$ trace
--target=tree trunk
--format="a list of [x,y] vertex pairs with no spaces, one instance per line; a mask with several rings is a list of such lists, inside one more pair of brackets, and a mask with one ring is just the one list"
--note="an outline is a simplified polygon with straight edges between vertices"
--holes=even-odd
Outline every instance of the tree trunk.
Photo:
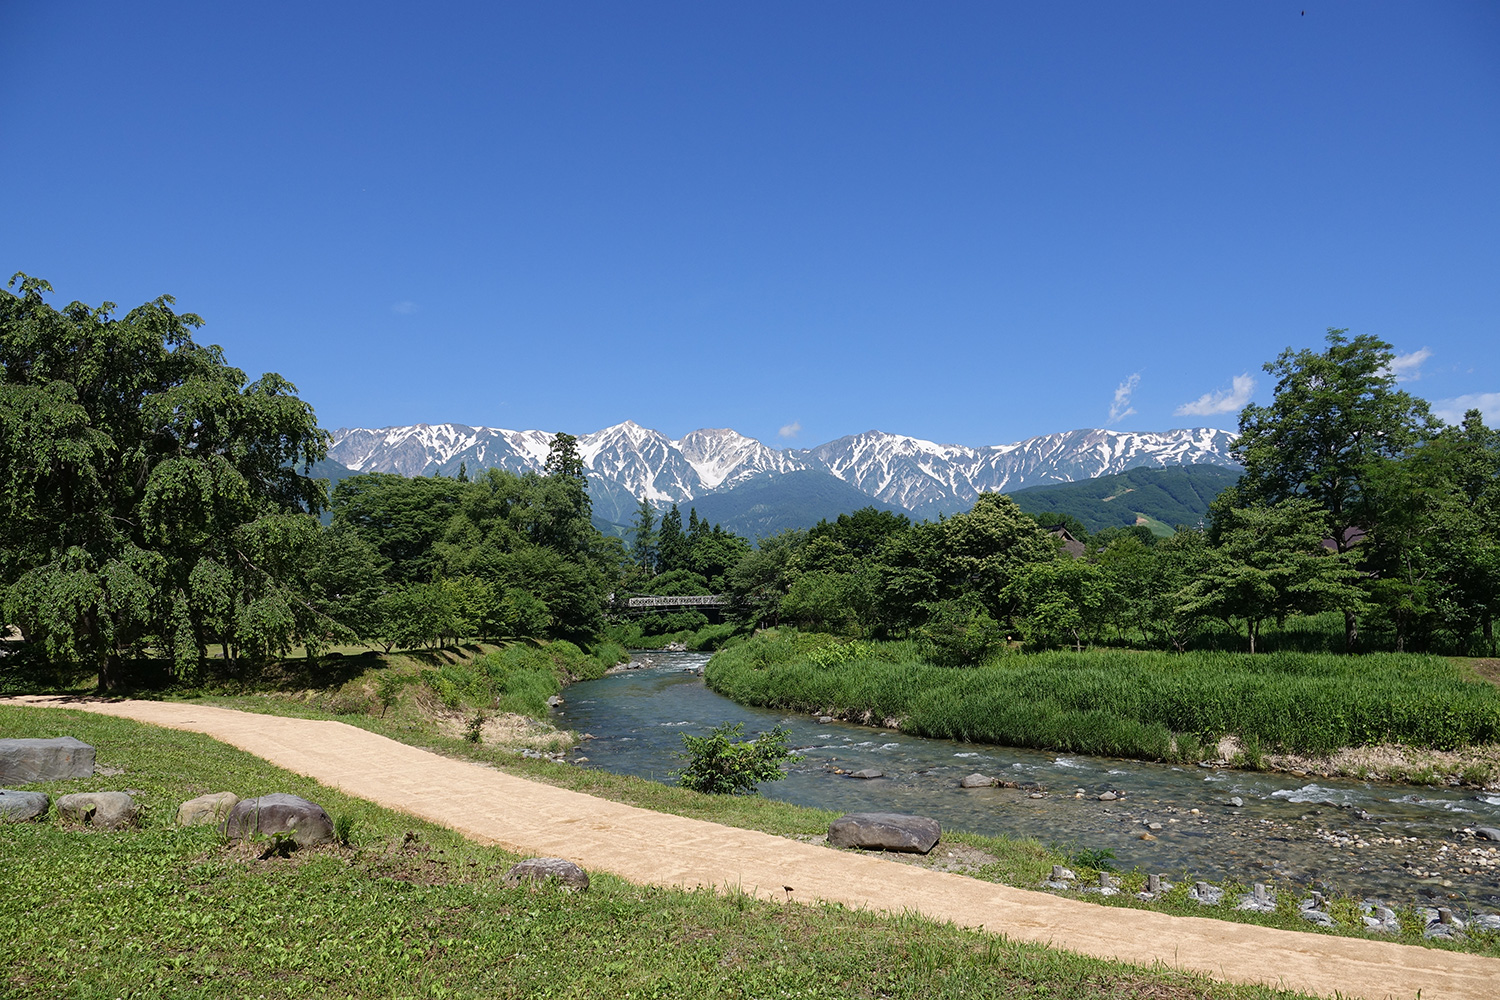
[[1349,653],[1354,652],[1358,644],[1359,637],[1356,617],[1353,611],[1347,609],[1344,613],[1345,623],[1345,650]]

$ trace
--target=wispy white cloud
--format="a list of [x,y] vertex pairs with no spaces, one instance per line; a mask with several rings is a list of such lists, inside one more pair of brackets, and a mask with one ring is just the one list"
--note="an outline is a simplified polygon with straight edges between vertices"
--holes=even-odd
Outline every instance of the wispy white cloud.
[[1196,400],[1181,405],[1174,411],[1175,415],[1208,416],[1239,411],[1248,403],[1256,385],[1256,379],[1247,373],[1233,377],[1230,389],[1222,389],[1206,393]]
[[781,438],[786,439],[794,438],[801,432],[802,428],[801,423],[795,420],[791,423],[783,426],[779,429],[778,434]]
[[1441,419],[1450,424],[1460,424],[1467,410],[1476,409],[1480,411],[1487,426],[1494,427],[1500,423],[1500,392],[1469,394],[1447,399],[1431,401],[1432,412]]
[[1137,412],[1130,404],[1132,394],[1140,382],[1140,373],[1133,373],[1117,386],[1109,412],[1108,423],[1115,423]]
[[1432,356],[1432,351],[1425,347],[1412,353],[1394,356],[1389,368],[1390,373],[1394,375],[1398,381],[1416,381],[1421,378],[1421,365]]
[[418,311],[418,304],[409,300],[404,300],[394,303],[391,307],[392,311],[401,315],[411,315]]

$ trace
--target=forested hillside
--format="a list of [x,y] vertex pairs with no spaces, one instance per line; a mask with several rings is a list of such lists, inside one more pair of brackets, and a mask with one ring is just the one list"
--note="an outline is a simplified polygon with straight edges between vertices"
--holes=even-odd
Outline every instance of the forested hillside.
[[866,508],[897,511],[899,507],[874,500],[869,495],[828,473],[817,470],[803,470],[785,473],[765,473],[728,491],[709,493],[693,501],[693,505],[707,522],[720,524],[727,530],[752,539],[758,539],[790,529],[809,529],[820,521]]
[[1220,465],[1201,464],[1157,469],[1142,468],[1079,482],[1032,487],[1010,494],[1023,511],[1032,514],[1063,513],[1079,520],[1090,532],[1137,524],[1142,516],[1165,527],[1156,532],[1161,535],[1178,526],[1202,527],[1214,499],[1238,480],[1240,472]]

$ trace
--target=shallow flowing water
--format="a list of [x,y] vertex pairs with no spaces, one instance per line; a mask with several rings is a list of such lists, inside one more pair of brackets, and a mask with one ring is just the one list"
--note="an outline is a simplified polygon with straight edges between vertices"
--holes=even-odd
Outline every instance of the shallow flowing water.
[[[1035,839],[1067,849],[1113,850],[1118,867],[1245,882],[1282,880],[1402,903],[1439,901],[1473,911],[1500,909],[1500,853],[1490,845],[1458,842],[1455,829],[1500,826],[1500,795],[1375,783],[1169,765],[925,739],[895,732],[741,706],[708,690],[698,672],[709,658],[704,654],[637,653],[629,669],[568,687],[553,720],[561,727],[592,735],[576,752],[582,765],[671,783],[683,732],[699,736],[723,722],[744,722],[747,737],[781,724],[790,731],[789,745],[797,749],[784,780],[761,785],[764,796],[837,811],[897,811],[932,816],[946,829]],[[959,779],[974,772],[1018,783],[1019,788],[960,789]],[[882,771],[880,779],[853,778],[852,771]],[[1098,795],[1114,791],[1123,797],[1101,802]]]

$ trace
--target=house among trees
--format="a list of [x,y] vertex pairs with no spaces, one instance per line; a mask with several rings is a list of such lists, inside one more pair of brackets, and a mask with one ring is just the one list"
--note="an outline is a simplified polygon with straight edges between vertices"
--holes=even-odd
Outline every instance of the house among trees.
[[1046,529],[1050,535],[1062,541],[1062,549],[1075,559],[1082,557],[1086,548],[1085,544],[1072,535],[1063,525],[1057,525]]

